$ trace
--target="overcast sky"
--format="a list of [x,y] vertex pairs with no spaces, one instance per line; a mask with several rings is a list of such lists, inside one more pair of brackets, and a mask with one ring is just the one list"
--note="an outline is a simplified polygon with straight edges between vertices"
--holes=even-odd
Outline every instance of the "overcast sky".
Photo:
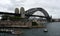
[[12,13],[17,6],[19,8],[23,6],[25,9],[26,10],[31,9],[29,8],[41,7],[45,9],[49,14],[50,16],[51,14],[53,18],[60,18],[60,0],[0,0],[0,11],[12,11]]

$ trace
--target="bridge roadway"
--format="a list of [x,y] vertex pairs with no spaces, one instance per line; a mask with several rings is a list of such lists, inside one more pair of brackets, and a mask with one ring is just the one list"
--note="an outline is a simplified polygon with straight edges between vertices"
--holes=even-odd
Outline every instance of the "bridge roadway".
[[[21,14],[12,13],[4,12],[0,12],[0,14],[3,14],[14,15],[20,16]],[[47,18],[51,18],[49,17],[44,16],[34,15],[29,15],[25,14],[25,16],[30,17],[31,16],[38,17]]]

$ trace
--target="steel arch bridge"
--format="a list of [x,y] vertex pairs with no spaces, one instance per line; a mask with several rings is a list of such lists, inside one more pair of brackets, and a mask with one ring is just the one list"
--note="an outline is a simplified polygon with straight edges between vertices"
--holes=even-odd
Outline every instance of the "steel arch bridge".
[[[49,22],[51,19],[51,18],[47,12],[48,11],[46,11],[42,8],[32,8],[30,9],[24,12],[27,12],[25,14],[30,16],[34,16],[46,18]],[[41,11],[45,16],[43,16],[33,15],[31,15],[37,11]]]
[[[49,20],[50,22],[51,18],[47,12],[48,11],[46,11],[42,8],[34,8],[30,9],[26,11],[25,12],[25,16],[29,17],[32,16],[40,17],[45,18],[46,18],[48,22]],[[43,16],[33,15],[31,15],[37,11],[41,11],[45,16]],[[12,15],[16,15],[20,16],[22,14],[10,13],[4,12],[0,12],[0,14],[5,14]]]
[[48,11],[46,11],[42,8],[33,8],[28,10],[27,9],[26,14],[31,15],[37,11],[41,11],[45,16],[45,17],[49,17],[49,14],[46,12]]

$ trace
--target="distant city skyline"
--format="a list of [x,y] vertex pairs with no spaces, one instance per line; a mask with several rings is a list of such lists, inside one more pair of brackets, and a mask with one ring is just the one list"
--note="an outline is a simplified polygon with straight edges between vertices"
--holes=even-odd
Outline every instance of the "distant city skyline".
[[[60,18],[60,0],[0,0],[0,11],[7,11],[8,13],[8,11],[12,13],[13,13],[16,7],[21,8],[19,7],[24,7],[26,11],[27,10],[31,8],[40,7],[44,9],[48,12],[48,14],[54,18]],[[37,13],[36,12],[36,14],[37,14]]]

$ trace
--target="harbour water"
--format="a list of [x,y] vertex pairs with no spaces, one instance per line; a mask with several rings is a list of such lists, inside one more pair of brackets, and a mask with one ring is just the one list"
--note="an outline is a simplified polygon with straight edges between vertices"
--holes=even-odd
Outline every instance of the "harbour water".
[[[46,27],[47,30],[48,28],[48,32],[45,32],[43,31],[45,28],[38,28],[26,29],[22,29],[23,32],[24,33],[18,36],[60,36],[60,22],[52,22],[50,23],[46,23]],[[16,36],[9,33],[0,33],[0,36]]]

